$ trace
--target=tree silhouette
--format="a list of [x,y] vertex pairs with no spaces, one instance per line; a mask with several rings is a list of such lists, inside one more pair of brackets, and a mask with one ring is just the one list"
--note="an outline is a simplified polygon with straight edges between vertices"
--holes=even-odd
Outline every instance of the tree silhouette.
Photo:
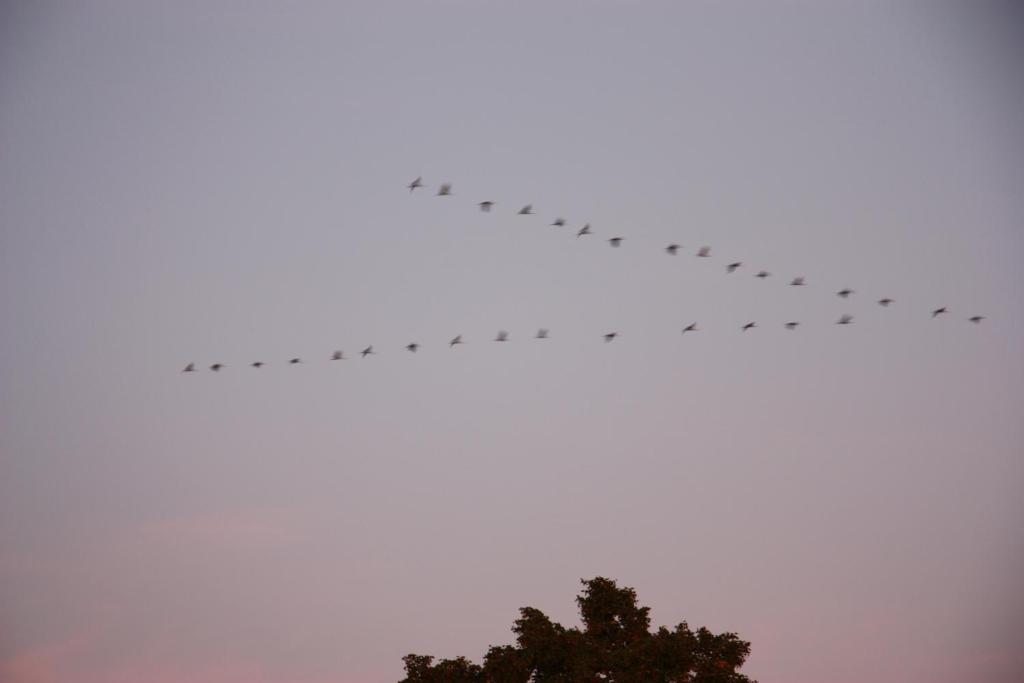
[[650,632],[649,608],[638,606],[635,590],[627,587],[619,588],[614,580],[599,577],[582,581],[584,589],[577,599],[583,628],[566,628],[552,621],[541,611],[531,607],[522,608],[512,628],[516,636],[516,645],[490,646],[481,667],[462,657],[434,662],[434,657],[412,654],[404,658],[406,677],[399,683],[753,683],[748,677],[737,672],[749,655],[751,645],[732,633],[714,634],[702,627],[693,632],[684,621],[671,630],[665,627]]

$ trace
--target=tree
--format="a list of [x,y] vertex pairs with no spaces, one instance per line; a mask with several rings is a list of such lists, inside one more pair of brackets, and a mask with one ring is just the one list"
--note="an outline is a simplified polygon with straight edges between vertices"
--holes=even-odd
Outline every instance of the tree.
[[663,627],[650,632],[649,608],[638,605],[635,591],[602,577],[582,581],[584,587],[577,599],[583,628],[566,628],[552,621],[538,609],[524,606],[512,628],[517,644],[490,647],[481,667],[462,657],[434,662],[434,657],[411,654],[404,658],[406,677],[399,683],[755,683],[738,671],[749,655],[751,645],[732,633],[715,634],[702,627],[693,632],[685,621],[670,629]]

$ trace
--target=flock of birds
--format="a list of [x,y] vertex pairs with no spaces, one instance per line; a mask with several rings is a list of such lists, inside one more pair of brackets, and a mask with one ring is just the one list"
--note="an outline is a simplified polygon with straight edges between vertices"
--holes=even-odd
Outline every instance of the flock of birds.
[[[453,197],[452,183],[442,183],[436,193],[437,197]],[[584,223],[575,234],[577,238],[595,235],[589,223]],[[481,212],[490,213],[497,204],[491,200],[485,200],[477,203]],[[425,187],[422,177],[418,177],[407,186],[410,193]],[[732,274],[745,265],[742,261],[729,262],[725,267],[728,274]],[[671,242],[664,249],[667,254],[675,257],[683,246]],[[492,341],[501,343],[509,341],[509,332],[500,329]],[[702,246],[696,252],[697,258],[711,258],[711,246]],[[931,311],[931,319],[950,313],[945,305]],[[532,204],[525,204],[516,214],[525,216],[534,215]],[[329,360],[336,361],[347,360],[344,351],[336,350],[330,355]],[[448,346],[452,348],[465,343],[461,334],[449,339]],[[845,288],[835,292],[840,298],[847,299],[856,292],[852,289]],[[549,339],[549,330],[542,328],[537,331],[533,338],[537,340]],[[839,325],[849,325],[853,323],[853,316],[844,314],[835,323]],[[623,237],[615,236],[607,239],[611,247],[618,248],[622,245]],[[682,329],[682,335],[700,331],[695,321]],[[416,353],[422,345],[412,341],[403,347],[407,352]],[[802,275],[791,279],[789,286],[806,286],[806,281]],[[567,220],[558,216],[551,222],[551,227],[567,227]],[[358,353],[363,358],[377,354],[371,344]],[[886,296],[876,301],[879,306],[888,307],[896,301]],[[604,343],[613,342],[619,334],[613,331],[603,334]],[[783,323],[786,330],[795,330],[801,324],[798,320]],[[757,321],[750,321],[740,327],[742,332],[757,328]],[[979,324],[986,318],[981,315],[974,315],[966,319],[971,323]],[[181,372],[197,372],[196,363],[190,361]],[[765,270],[760,270],[753,275],[761,280],[773,275]],[[217,372],[225,368],[225,364],[218,362],[209,366],[209,370]],[[300,357],[288,359],[287,364],[295,366],[304,362]],[[256,361],[248,365],[258,370],[267,364],[262,361]]]

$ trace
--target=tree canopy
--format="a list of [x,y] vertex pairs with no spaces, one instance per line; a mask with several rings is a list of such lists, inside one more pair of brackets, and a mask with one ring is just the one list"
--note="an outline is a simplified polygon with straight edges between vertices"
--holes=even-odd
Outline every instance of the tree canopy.
[[577,599],[583,628],[566,628],[552,621],[541,610],[525,606],[511,628],[516,636],[516,645],[490,646],[480,666],[463,657],[437,661],[431,656],[411,654],[404,657],[406,676],[400,683],[754,683],[737,671],[749,655],[751,645],[732,633],[714,634],[702,627],[693,631],[684,620],[671,630],[663,626],[652,632],[650,628],[649,608],[638,605],[635,591],[604,577],[581,581],[584,587]]

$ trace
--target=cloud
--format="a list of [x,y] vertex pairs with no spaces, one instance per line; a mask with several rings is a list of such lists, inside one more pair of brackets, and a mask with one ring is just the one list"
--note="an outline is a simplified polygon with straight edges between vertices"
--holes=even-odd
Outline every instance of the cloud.
[[83,635],[66,641],[29,648],[0,661],[0,681],[7,683],[135,683],[142,681],[149,683],[362,683],[359,679],[324,676],[296,676],[284,673],[271,673],[255,662],[238,659],[205,664],[196,664],[142,660],[125,661],[103,665],[93,662],[93,651],[101,645]]
[[79,656],[87,644],[83,637],[75,637],[60,641],[27,648],[0,661],[0,681],[7,683],[60,683],[71,680],[66,674],[74,670],[67,665]]

